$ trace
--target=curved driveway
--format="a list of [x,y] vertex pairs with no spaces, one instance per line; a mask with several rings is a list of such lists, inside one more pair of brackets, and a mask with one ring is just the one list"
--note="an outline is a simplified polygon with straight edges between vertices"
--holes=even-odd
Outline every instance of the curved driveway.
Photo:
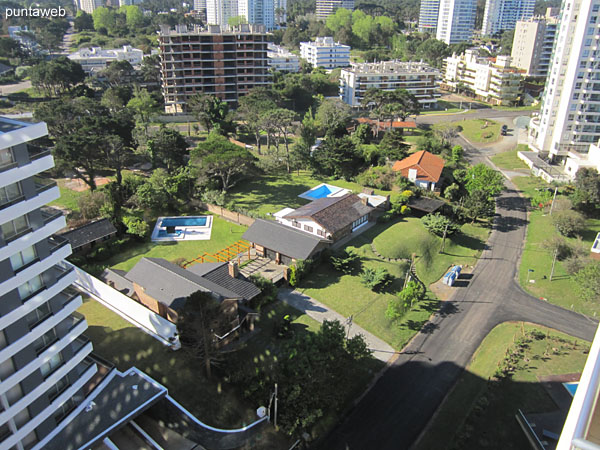
[[323,449],[407,449],[413,444],[461,373],[484,338],[497,324],[510,320],[527,321],[553,328],[577,337],[592,341],[598,323],[584,316],[537,299],[524,292],[515,279],[526,231],[527,217],[526,200],[519,196],[512,183],[507,182],[507,188],[497,200],[496,221],[486,247],[474,270],[468,287],[458,289],[452,297],[411,342],[338,428],[319,446]]

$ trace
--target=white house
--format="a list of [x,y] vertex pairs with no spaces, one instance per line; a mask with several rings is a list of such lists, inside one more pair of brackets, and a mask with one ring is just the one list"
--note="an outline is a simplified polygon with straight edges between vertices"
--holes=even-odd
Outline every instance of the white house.
[[106,68],[109,63],[123,60],[127,61],[133,66],[137,66],[141,64],[144,55],[142,50],[134,48],[130,46],[124,46],[120,49],[103,49],[99,47],[83,48],[67,56],[68,58],[82,65],[83,69],[88,73]]

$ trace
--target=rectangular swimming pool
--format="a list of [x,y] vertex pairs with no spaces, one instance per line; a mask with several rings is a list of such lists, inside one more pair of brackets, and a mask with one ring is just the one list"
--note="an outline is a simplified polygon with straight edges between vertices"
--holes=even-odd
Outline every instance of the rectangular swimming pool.
[[160,226],[163,228],[170,227],[183,227],[194,226],[201,227],[206,226],[207,221],[207,217],[176,217],[172,218],[167,218],[163,219]]
[[312,191],[308,191],[305,195],[314,199],[318,199],[326,197],[329,195],[333,192],[327,185],[323,185]]

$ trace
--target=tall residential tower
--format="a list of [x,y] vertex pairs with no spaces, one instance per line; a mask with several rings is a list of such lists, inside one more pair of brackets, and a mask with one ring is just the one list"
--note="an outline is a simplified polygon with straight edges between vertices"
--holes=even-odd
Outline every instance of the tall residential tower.
[[81,296],[69,286],[77,279],[74,270],[62,262],[72,252],[69,242],[52,236],[66,224],[61,212],[44,206],[60,196],[58,185],[39,175],[55,166],[49,150],[38,148],[33,141],[48,134],[45,123],[26,123],[0,118],[0,280],[0,449],[32,449],[44,448],[40,441],[63,425],[64,419],[84,398],[83,388],[96,372],[96,366],[88,357],[92,349],[92,344],[81,336],[87,327],[86,320],[75,311],[82,303]]
[[436,33],[436,38],[444,42],[449,45],[464,42],[470,41],[472,37],[475,23],[477,0],[440,0],[439,13]]
[[551,65],[543,96],[540,114],[531,121],[530,130],[530,145],[534,150],[548,155],[551,160],[563,160],[570,150],[579,153],[587,153],[590,145],[600,140],[600,62],[598,58],[600,54],[600,0],[569,0],[562,3],[561,12],[560,27],[553,52]]
[[438,20],[439,14],[440,0],[421,0],[419,20],[418,27],[419,32],[425,32],[434,35],[436,34]]
[[533,17],[535,4],[535,0],[486,0],[482,29],[482,35],[486,36],[493,35],[502,31],[515,29],[517,21],[524,21]]

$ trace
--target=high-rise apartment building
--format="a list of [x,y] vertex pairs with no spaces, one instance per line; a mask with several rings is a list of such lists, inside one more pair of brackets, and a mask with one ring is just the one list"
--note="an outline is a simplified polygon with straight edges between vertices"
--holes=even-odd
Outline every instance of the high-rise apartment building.
[[563,160],[569,151],[587,153],[590,145],[600,139],[600,54],[600,0],[568,0],[561,5],[560,23],[539,115],[533,118],[530,124],[529,144],[534,150],[548,155],[551,160]]
[[62,212],[44,206],[61,196],[57,185],[39,174],[55,166],[50,151],[36,147],[34,140],[48,135],[45,123],[26,123],[0,117],[0,269],[0,449],[35,449],[46,448],[39,442],[64,424],[64,418],[86,397],[83,388],[96,372],[96,365],[88,357],[93,345],[81,336],[87,327],[86,320],[75,311],[82,303],[81,296],[70,287],[77,277],[74,270],[62,261],[72,253],[68,241],[52,236],[66,225]]
[[469,49],[460,55],[454,55],[445,59],[444,63],[445,69],[442,87],[451,90],[465,89],[478,99],[496,105],[504,105],[513,106],[517,103],[522,92],[522,77],[519,71],[511,66],[511,56],[498,56],[494,58],[480,57],[477,49]]
[[482,35],[486,36],[493,35],[502,31],[515,29],[517,21],[527,20],[533,17],[535,4],[535,0],[486,0],[482,29]]
[[275,28],[275,4],[274,0],[239,0],[238,5],[238,15],[244,16],[249,24],[263,24],[267,30],[271,30]]
[[104,1],[102,0],[78,0],[78,3],[79,9],[84,11],[88,13],[88,14],[92,14],[94,10],[102,6],[104,6]]
[[350,60],[350,46],[335,42],[332,37],[317,37],[315,41],[307,42],[301,42],[300,47],[301,57],[305,59],[314,67],[321,67],[327,69],[331,69],[339,67],[345,67],[349,66]]
[[439,11],[436,34],[436,38],[444,42],[449,45],[464,42],[470,41],[472,37],[475,23],[477,0],[440,0]]
[[541,77],[545,78],[548,74],[552,55],[553,47],[559,25],[558,16],[552,16],[551,7],[545,16],[537,16],[525,21],[518,21],[516,25],[511,55],[513,62],[513,66],[524,70],[527,76]]
[[353,0],[316,0],[316,15],[318,19],[325,19],[329,16],[335,13],[338,8],[343,8],[353,11],[355,2]]
[[236,104],[239,97],[245,95],[252,87],[268,85],[272,82],[268,70],[267,47],[268,35],[264,26],[244,24],[236,27],[221,27],[213,25],[205,29],[196,26],[191,28],[181,25],[171,29],[166,26],[162,26],[158,36],[161,62],[161,79],[166,112],[175,113],[184,112],[187,99],[197,93],[212,94],[231,104]]
[[436,35],[437,26],[439,14],[440,0],[421,0],[420,9],[418,28],[419,32],[424,32]]
[[223,27],[226,27],[230,18],[235,17],[239,15],[238,6],[238,0],[206,0],[206,8],[207,24],[212,25],[219,25]]
[[438,70],[422,62],[385,61],[376,63],[353,63],[350,68],[342,69],[340,75],[340,99],[353,107],[359,107],[366,91],[372,87],[386,91],[393,91],[397,89],[404,89],[415,96],[423,109],[430,109],[434,107],[440,94],[438,92],[438,82],[439,74]]

